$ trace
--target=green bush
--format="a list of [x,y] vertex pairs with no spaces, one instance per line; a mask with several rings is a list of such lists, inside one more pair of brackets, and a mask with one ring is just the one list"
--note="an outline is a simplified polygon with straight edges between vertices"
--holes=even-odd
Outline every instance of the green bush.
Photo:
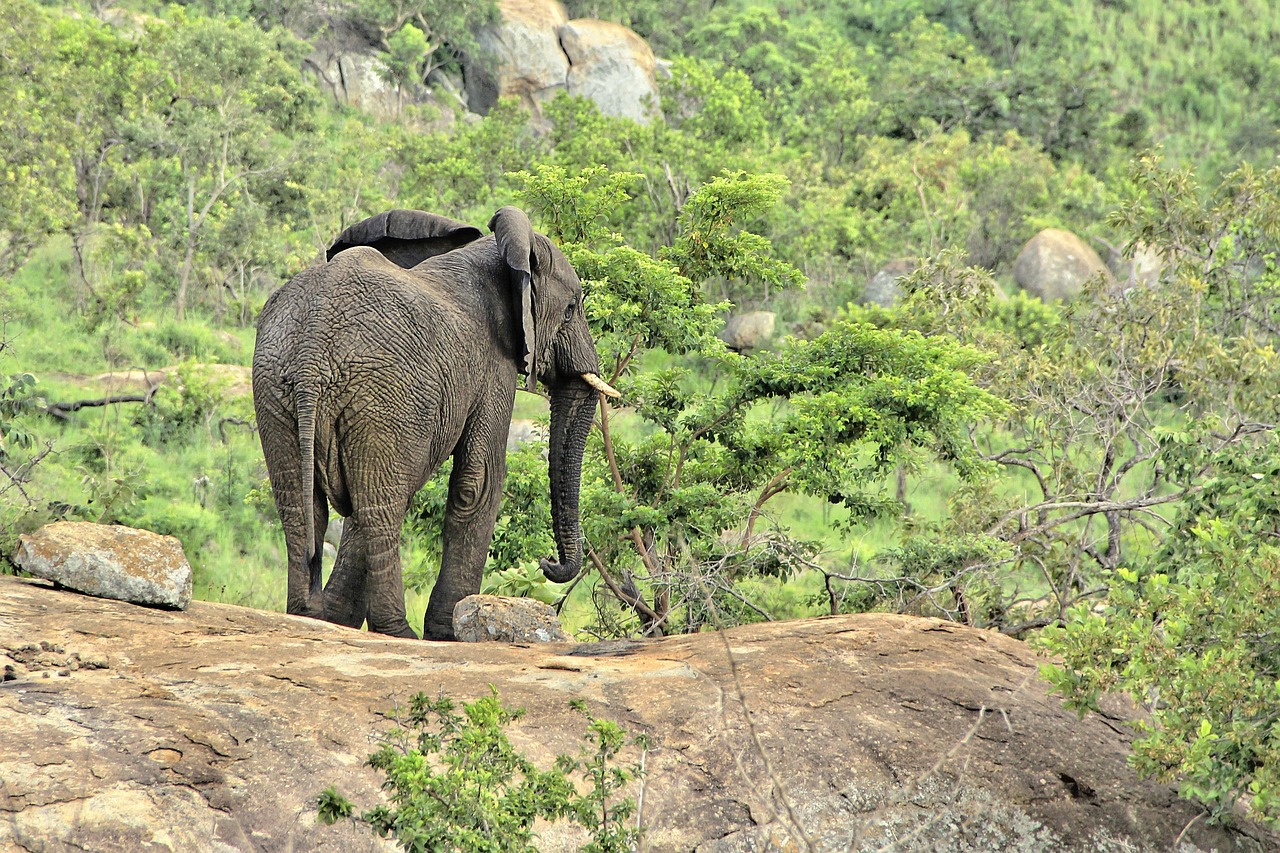
[[[568,820],[585,828],[590,836],[583,853],[620,853],[631,850],[641,830],[627,825],[635,810],[634,800],[616,795],[640,775],[638,766],[620,767],[613,762],[628,743],[626,733],[612,721],[589,719],[586,745],[579,757],[559,756],[552,770],[540,770],[511,744],[504,730],[524,713],[501,704],[495,692],[463,706],[460,715],[451,699],[441,696],[433,700],[421,692],[412,697],[407,709],[398,708],[392,715],[400,727],[389,733],[367,763],[385,774],[389,803],[356,814],[354,804],[331,787],[316,800],[320,821],[330,825],[343,818],[369,825],[380,837],[391,837],[405,851],[457,851],[461,853],[535,852],[534,819]],[[576,774],[589,786],[586,794],[579,794],[571,779]]]
[[[1143,773],[1178,783],[1181,794],[1205,803],[1216,817],[1224,817],[1242,797],[1255,817],[1271,823],[1280,822],[1280,647],[1275,638],[1280,619],[1280,505],[1280,443],[1270,439],[1252,447],[1239,447],[1215,460],[1215,474],[1184,508],[1161,547],[1150,557],[1114,571],[1105,607],[1074,606],[1062,626],[1045,629],[1040,645],[1063,658],[1061,664],[1046,665],[1043,672],[1071,708],[1096,711],[1101,694],[1117,690],[1133,696],[1148,715],[1132,722],[1139,735],[1134,744],[1133,764]],[[1204,460],[1208,435],[1166,435],[1165,459],[1171,466]]]

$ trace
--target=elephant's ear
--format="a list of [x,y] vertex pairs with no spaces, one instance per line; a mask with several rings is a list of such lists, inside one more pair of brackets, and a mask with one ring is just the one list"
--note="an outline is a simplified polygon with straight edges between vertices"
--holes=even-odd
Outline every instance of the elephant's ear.
[[535,362],[535,327],[533,289],[537,260],[533,250],[533,230],[527,215],[518,208],[507,206],[495,213],[487,226],[494,232],[498,249],[509,270],[514,313],[520,325],[522,351],[518,357],[521,372],[527,376],[527,389],[533,390],[539,370]]
[[331,261],[340,251],[357,246],[368,246],[377,249],[391,261],[404,268],[411,268],[430,257],[441,255],[480,238],[482,234],[479,229],[447,217],[419,210],[396,209],[387,211],[354,224],[341,233],[327,252],[326,259]]

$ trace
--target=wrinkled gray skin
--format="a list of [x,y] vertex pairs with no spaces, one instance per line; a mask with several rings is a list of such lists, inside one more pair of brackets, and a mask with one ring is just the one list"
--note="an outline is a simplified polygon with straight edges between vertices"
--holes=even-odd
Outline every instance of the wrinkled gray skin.
[[[396,636],[414,637],[406,617],[399,549],[401,525],[412,496],[449,455],[454,459],[444,523],[442,568],[426,611],[424,638],[453,639],[452,610],[459,599],[479,591],[505,476],[505,448],[519,372],[537,377],[551,392],[549,467],[553,521],[560,562],[542,561],[546,577],[561,583],[577,575],[583,561],[577,504],[582,458],[598,395],[581,377],[599,371],[598,358],[583,312],[581,282],[566,257],[515,208],[502,208],[489,223],[495,235],[481,238],[479,229],[419,211],[391,211],[347,229],[331,249],[329,262],[299,274],[270,297],[261,313],[253,362],[254,399],[262,446],[288,549],[288,613],[306,615]],[[335,567],[327,584],[321,588],[321,547],[331,505],[346,521]]]

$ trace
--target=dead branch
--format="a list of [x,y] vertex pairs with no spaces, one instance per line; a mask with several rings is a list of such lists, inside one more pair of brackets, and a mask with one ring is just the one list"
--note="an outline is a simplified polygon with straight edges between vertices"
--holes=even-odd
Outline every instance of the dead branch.
[[122,403],[140,403],[149,404],[158,386],[153,386],[147,393],[142,395],[130,394],[111,395],[97,399],[49,403],[44,410],[46,414],[63,421],[70,421],[69,414],[83,408],[100,407]]

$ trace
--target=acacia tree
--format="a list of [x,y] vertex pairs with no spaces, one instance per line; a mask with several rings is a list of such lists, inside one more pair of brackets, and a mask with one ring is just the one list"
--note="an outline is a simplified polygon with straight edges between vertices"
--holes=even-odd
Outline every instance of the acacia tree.
[[[778,288],[799,286],[800,273],[774,256],[767,240],[741,228],[776,204],[786,185],[779,176],[723,175],[698,188],[680,211],[678,238],[654,258],[626,246],[600,223],[623,200],[634,177],[593,170],[573,177],[556,168],[546,168],[523,176],[522,198],[563,246],[584,279],[588,310],[605,370],[635,413],[623,422],[605,406],[584,476],[582,504],[589,559],[609,593],[632,610],[641,632],[651,635],[770,616],[741,591],[740,580],[765,575],[790,576],[812,565],[813,548],[792,542],[782,526],[759,523],[769,502],[784,492],[819,496],[848,508],[854,525],[895,504],[881,494],[885,476],[903,457],[924,450],[952,463],[963,478],[977,476],[983,466],[966,439],[968,425],[1000,411],[1000,403],[967,376],[983,359],[978,352],[943,338],[878,329],[866,324],[841,323],[813,341],[788,344],[774,353],[746,356],[730,352],[714,334],[727,304],[709,304],[702,286],[713,277],[760,280]],[[638,368],[659,353],[675,358],[670,368],[642,371]],[[772,419],[756,417],[763,407],[778,411]],[[627,631],[626,625],[600,625],[605,632]]]
[[[1116,397],[1132,401],[1123,412],[1130,427],[1110,432],[1125,442],[1089,442],[1066,456],[1063,463],[1095,459],[1093,483],[1126,485],[1122,494],[1082,493],[1075,507],[1045,506],[1044,531],[1066,515],[1091,513],[1105,520],[1106,543],[1095,555],[1100,568],[1089,579],[1108,592],[1101,609],[1087,599],[1066,609],[1062,626],[1045,632],[1045,645],[1063,658],[1047,674],[1074,707],[1095,710],[1102,691],[1126,691],[1151,714],[1133,747],[1139,770],[1178,782],[1183,794],[1203,801],[1219,817],[1243,796],[1256,816],[1271,822],[1280,820],[1280,708],[1274,687],[1280,668],[1275,632],[1280,584],[1280,553],[1276,548],[1280,455],[1274,432],[1280,420],[1280,362],[1274,350],[1280,291],[1276,244],[1280,233],[1280,168],[1259,174],[1245,167],[1206,192],[1188,171],[1167,170],[1152,156],[1136,164],[1133,196],[1116,216],[1143,242],[1159,251],[1164,265],[1160,281],[1114,298],[1117,312],[1133,299],[1148,307],[1144,314],[1124,313],[1132,328],[1099,362],[1123,365],[1115,351],[1154,354],[1144,369],[1107,377]],[[1152,547],[1139,550],[1128,533],[1138,522],[1151,531]],[[1154,327],[1144,337],[1136,328],[1154,319]],[[1148,339],[1169,334],[1168,343]]]

